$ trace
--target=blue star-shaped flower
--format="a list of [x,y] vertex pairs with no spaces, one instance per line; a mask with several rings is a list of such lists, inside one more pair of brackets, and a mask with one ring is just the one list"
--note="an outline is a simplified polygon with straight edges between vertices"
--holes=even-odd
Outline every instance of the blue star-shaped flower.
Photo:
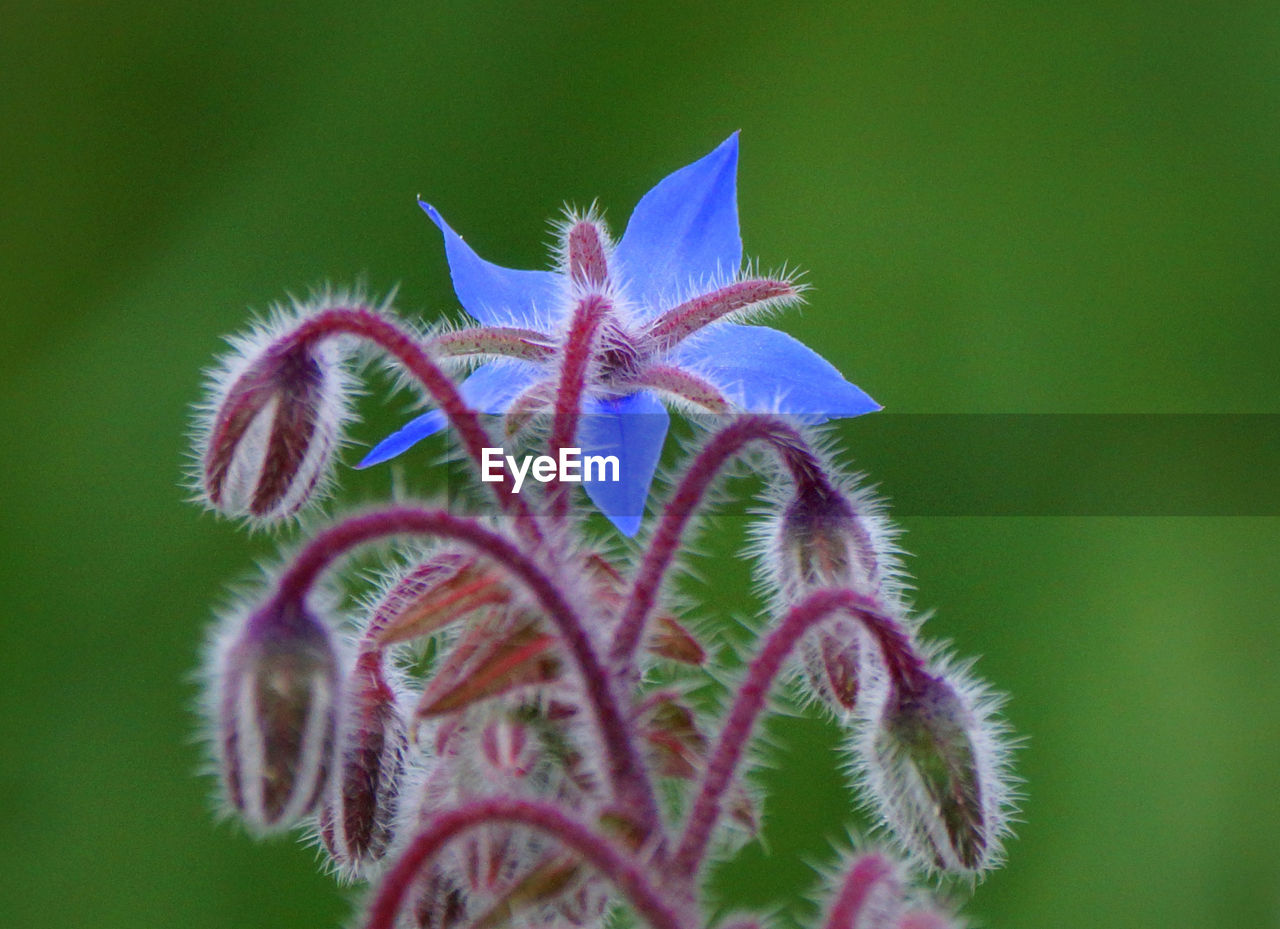
[[[800,290],[788,279],[741,277],[742,251],[736,203],[737,133],[708,155],[668,176],[642,198],[615,248],[594,216],[567,222],[559,272],[504,269],[480,258],[428,203],[420,204],[443,233],[454,289],[464,309],[482,325],[436,338],[433,348],[441,353],[500,356],[478,367],[461,386],[463,397],[477,411],[493,414],[533,413],[549,404],[566,349],[574,308],[593,295],[608,302],[609,312],[592,344],[577,439],[583,455],[616,455],[620,462],[620,481],[586,480],[586,493],[625,535],[633,535],[638,528],[670,420],[661,399],[714,412],[743,411],[787,413],[814,423],[878,410],[879,406],[816,353],[779,330],[731,321],[768,307],[798,299]],[[364,467],[391,459],[446,425],[439,411],[429,411],[380,442],[359,465]]]

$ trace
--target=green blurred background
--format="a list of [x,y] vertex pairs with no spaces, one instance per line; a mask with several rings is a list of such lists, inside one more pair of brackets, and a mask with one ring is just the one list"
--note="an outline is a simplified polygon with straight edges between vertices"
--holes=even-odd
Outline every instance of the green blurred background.
[[[454,306],[437,234],[413,202],[428,194],[486,256],[519,268],[543,264],[548,220],[567,202],[600,201],[618,228],[648,186],[741,128],[740,204],[747,250],[767,267],[798,263],[814,288],[808,308],[781,320],[895,412],[1280,413],[1280,195],[1280,9],[1274,2],[1029,4],[523,3],[91,4],[26,0],[0,11],[0,278],[3,282],[0,492],[0,925],[18,927],[327,927],[347,919],[349,905],[291,840],[259,846],[211,820],[192,736],[190,675],[213,601],[272,547],[182,503],[187,406],[199,396],[199,371],[251,308],[322,283],[360,281],[429,316]],[[980,886],[966,912],[989,926],[1280,926],[1280,524],[1269,518],[940,518],[905,519],[920,604],[939,610],[931,625],[1013,696],[1008,715],[1030,742],[1017,760],[1029,797],[1008,866]],[[729,901],[796,901],[853,815],[834,767],[832,731],[815,720],[788,720],[773,733],[787,747],[770,773],[769,854],[752,846],[716,882]],[[726,613],[746,609],[735,566],[704,589]],[[358,430],[370,442],[403,412],[403,399]],[[1027,459],[1024,468],[1061,478],[1072,458]],[[356,481],[357,495],[387,492],[390,470]],[[931,447],[906,449],[917,480]],[[895,496],[893,467],[876,465],[886,494]],[[856,463],[857,422],[841,428]]]

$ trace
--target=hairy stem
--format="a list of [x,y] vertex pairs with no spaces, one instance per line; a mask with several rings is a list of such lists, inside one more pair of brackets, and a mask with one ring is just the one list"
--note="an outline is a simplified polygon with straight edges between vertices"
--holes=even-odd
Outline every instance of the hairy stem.
[[534,801],[495,798],[478,801],[433,817],[430,827],[416,836],[383,880],[371,907],[366,929],[392,929],[409,892],[424,866],[453,838],[472,829],[491,824],[523,825],[546,833],[579,855],[615,885],[633,908],[654,929],[684,929],[682,921],[663,895],[646,877],[640,864],[590,827],[568,816],[557,807]]
[[791,609],[781,623],[772,631],[750,665],[707,764],[703,779],[685,826],[685,830],[671,864],[672,873],[692,879],[702,863],[711,836],[720,816],[720,801],[730,785],[777,676],[803,635],[837,610],[846,610],[866,628],[881,650],[887,672],[894,682],[915,682],[924,672],[923,659],[916,653],[905,631],[882,611],[877,601],[850,590],[829,589],[815,592]]
[[800,291],[796,284],[782,279],[750,279],[733,283],[711,292],[696,297],[665,312],[650,326],[649,333],[662,351],[670,349],[691,335],[713,322],[738,311],[757,305],[774,305],[791,301],[799,297]]
[[554,352],[554,346],[547,344],[547,335],[538,331],[512,327],[474,327],[442,333],[429,339],[425,342],[435,354],[443,356],[497,355],[531,361],[546,361]]
[[824,929],[857,929],[858,922],[875,888],[882,883],[890,884],[897,883],[890,862],[879,854],[869,853],[859,858],[848,873],[832,905]]
[[611,784],[618,801],[637,813],[644,829],[659,829],[660,823],[652,784],[631,736],[627,718],[621,710],[612,678],[608,676],[591,642],[581,616],[565,598],[559,586],[517,545],[473,520],[442,511],[410,507],[395,507],[357,516],[321,532],[310,541],[279,580],[277,597],[302,598],[329,565],[356,546],[394,535],[425,535],[456,540],[487,556],[522,582],[558,631],[578,671],[606,753]]
[[[610,300],[598,295],[592,295],[581,300],[575,309],[566,341],[560,379],[555,398],[555,408],[548,452],[558,459],[560,450],[572,445],[577,432],[588,368],[594,352],[595,338],[601,323],[611,308]],[[562,520],[568,511],[569,491],[556,477],[550,487],[552,516]]]
[[611,662],[629,676],[631,663],[660,590],[662,581],[678,549],[685,529],[714,481],[729,460],[752,442],[761,441],[771,446],[780,456],[796,482],[824,480],[821,464],[799,432],[779,418],[756,413],[740,417],[712,437],[689,466],[674,494],[664,509],[661,520],[640,567],[614,637],[609,657]]
[[[343,334],[353,335],[372,342],[397,359],[437,404],[459,435],[464,448],[478,468],[482,466],[484,448],[494,445],[475,412],[468,408],[453,380],[428,356],[414,336],[366,307],[341,307],[326,310],[307,319],[292,333],[292,338],[301,344]],[[526,502],[516,494],[509,477],[504,472],[501,480],[491,483],[502,511],[517,517],[522,530],[532,538],[539,539],[540,533]]]

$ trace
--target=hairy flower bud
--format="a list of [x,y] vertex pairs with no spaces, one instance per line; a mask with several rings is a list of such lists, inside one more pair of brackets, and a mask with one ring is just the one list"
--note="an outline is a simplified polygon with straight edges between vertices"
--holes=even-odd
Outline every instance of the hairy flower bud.
[[218,704],[218,746],[224,790],[229,803],[253,829],[264,832],[286,828],[314,809],[326,784],[334,746],[339,675],[337,658],[329,628],[300,602],[272,600],[250,615],[224,652],[217,672]]
[[[880,594],[888,555],[879,555],[877,542],[884,533],[876,517],[860,515],[851,499],[821,477],[798,483],[794,496],[784,508],[777,529],[777,582],[784,601],[793,604],[819,588],[848,588],[867,595]],[[863,635],[860,625],[846,616],[835,616],[803,641],[801,651],[806,677],[820,699],[838,714],[853,710],[858,702]]]
[[889,681],[879,718],[864,737],[863,762],[871,794],[884,821],[924,864],[950,872],[975,873],[992,867],[1000,855],[999,840],[1005,829],[1003,807],[1008,794],[1001,780],[1002,752],[997,741],[1002,729],[986,715],[990,708],[973,699],[972,686],[958,688],[942,676],[920,672],[906,679]]
[[349,391],[338,349],[331,344],[297,340],[288,333],[264,333],[235,342],[236,350],[210,378],[214,399],[205,407],[206,419],[199,430],[201,448],[199,482],[202,497],[210,507],[227,516],[273,521],[292,515],[318,493],[340,440]]
[[778,529],[778,580],[784,596],[793,603],[816,589],[827,587],[849,588],[865,594],[874,594],[880,585],[882,571],[875,544],[876,529],[868,518],[859,514],[847,496],[822,478],[801,483],[783,511]]
[[359,655],[346,689],[349,701],[340,740],[334,788],[320,812],[320,838],[338,865],[355,870],[380,859],[391,841],[407,747],[406,724],[397,705],[396,693],[384,678],[381,654],[370,650]]

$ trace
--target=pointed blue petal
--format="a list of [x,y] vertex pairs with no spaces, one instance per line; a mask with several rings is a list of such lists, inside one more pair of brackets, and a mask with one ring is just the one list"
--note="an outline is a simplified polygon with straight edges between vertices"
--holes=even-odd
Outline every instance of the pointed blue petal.
[[595,480],[584,482],[587,495],[624,535],[633,537],[640,527],[649,490],[661,453],[669,423],[669,415],[655,396],[648,392],[642,391],[627,396],[608,400],[589,398],[585,403],[578,435],[584,461],[591,455],[616,456],[619,462],[618,482]]
[[613,255],[627,288],[627,293],[643,320],[652,319],[664,308],[659,302],[687,295],[690,285],[734,276],[741,266],[742,252],[736,198],[738,139],[736,132],[711,153],[665,178],[641,198]]
[[[504,360],[483,365],[475,370],[460,386],[460,392],[469,407],[482,413],[499,414],[506,410],[514,398],[534,382],[540,374],[536,367],[513,360]],[[376,445],[356,467],[364,468],[381,463],[397,456],[419,441],[443,429],[447,425],[446,417],[438,410],[431,410],[411,421]]]
[[762,326],[719,323],[709,327],[680,345],[670,356],[671,362],[700,374],[716,386],[740,409],[755,412],[774,412],[799,416],[816,423],[830,418],[849,417],[879,410],[881,406],[860,389],[845,379],[835,367],[802,343],[782,332]]
[[511,325],[532,328],[547,329],[562,300],[560,275],[545,271],[511,270],[488,262],[478,256],[444,220],[435,208],[419,200],[420,205],[443,233],[448,261],[455,292],[464,309],[474,318],[486,325]]

